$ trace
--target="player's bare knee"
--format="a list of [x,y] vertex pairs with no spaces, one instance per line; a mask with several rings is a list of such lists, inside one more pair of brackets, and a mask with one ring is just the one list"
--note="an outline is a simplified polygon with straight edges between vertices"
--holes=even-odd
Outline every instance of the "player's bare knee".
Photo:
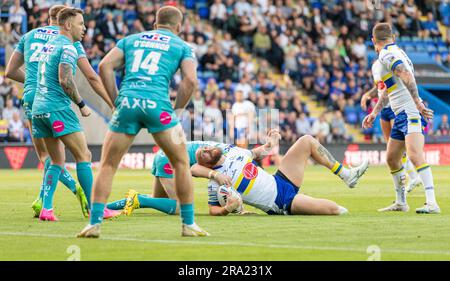
[[398,169],[399,166],[401,166],[401,159],[398,159],[398,157],[396,155],[387,153],[389,154],[386,155],[386,162],[391,170],[396,169]]

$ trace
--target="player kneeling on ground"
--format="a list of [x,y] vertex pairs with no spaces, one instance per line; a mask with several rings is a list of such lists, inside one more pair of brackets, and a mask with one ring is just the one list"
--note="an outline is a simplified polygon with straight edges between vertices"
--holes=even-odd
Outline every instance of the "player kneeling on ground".
[[[318,199],[302,194],[297,193],[303,181],[304,171],[308,160],[311,156],[319,164],[326,167],[339,177],[351,188],[355,187],[360,177],[364,174],[368,167],[368,161],[364,160],[358,167],[347,169],[333,157],[328,150],[324,147],[312,136],[306,135],[297,140],[282,159],[277,172],[273,176],[255,165],[254,159],[265,156],[269,150],[277,144],[280,137],[279,131],[271,130],[268,134],[268,142],[264,145],[250,151],[236,147],[231,148],[227,154],[223,155],[219,148],[211,147],[204,147],[197,152],[198,164],[215,170],[232,178],[232,186],[241,195],[243,202],[262,210],[268,214],[315,215],[338,215],[347,213],[346,209],[327,199]],[[240,207],[239,196],[230,196],[225,207],[220,206],[218,191],[222,189],[215,180],[210,180],[208,187],[209,199],[209,209],[211,215],[226,215]]]

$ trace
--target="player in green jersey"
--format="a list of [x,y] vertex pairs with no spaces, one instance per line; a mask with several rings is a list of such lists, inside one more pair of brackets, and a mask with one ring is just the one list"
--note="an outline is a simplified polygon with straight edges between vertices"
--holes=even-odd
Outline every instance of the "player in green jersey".
[[[184,109],[197,85],[196,66],[196,61],[191,47],[176,35],[181,31],[183,16],[180,10],[171,6],[164,6],[158,10],[156,15],[155,30],[128,36],[118,42],[116,47],[111,50],[99,64],[99,74],[111,98],[115,100],[116,109],[110,122],[109,129],[103,147],[100,169],[94,184],[93,199],[90,223],[79,233],[78,237],[99,237],[103,210],[111,190],[113,177],[121,159],[132,143],[136,134],[143,128],[147,129],[152,135],[158,145],[166,154],[174,168],[176,193],[180,203],[180,212],[182,219],[182,236],[205,236],[210,235],[194,222],[193,186],[184,135],[174,110]],[[174,109],[170,102],[168,90],[170,80],[179,68],[183,78],[179,87]],[[115,81],[114,69],[125,68],[125,76],[118,93]]]
[[[59,28],[57,24],[57,14],[62,10],[69,7],[62,5],[53,5],[49,11],[49,25],[44,27],[33,29],[22,37],[11,58],[6,68],[6,76],[14,80],[24,83],[24,93],[22,102],[25,113],[28,120],[27,124],[31,132],[32,107],[35,95],[37,84],[37,73],[39,53],[47,42],[55,38],[59,33]],[[107,94],[99,77],[94,71],[87,58],[84,50],[80,42],[73,43],[78,53],[78,59],[77,64],[80,69],[94,90],[112,109],[113,105]],[[81,187],[72,177],[64,166],[59,179],[59,180],[75,194],[80,202],[84,216],[87,216],[89,210],[86,197]],[[44,165],[44,176],[50,164],[50,158],[44,143],[43,139],[36,139],[32,137],[32,141],[39,159]],[[35,217],[39,217],[42,207],[44,191],[42,183],[38,198],[32,203],[32,209]],[[24,64],[25,73],[20,69]]]
[[[153,208],[168,214],[174,214],[178,212],[177,203],[177,198],[174,186],[174,171],[166,154],[160,149],[155,155],[151,172],[155,178],[153,189],[153,196],[138,193],[135,189],[130,189],[125,198],[109,203],[106,207],[112,210],[121,210],[126,215],[130,215],[136,208]],[[197,165],[197,159],[196,154],[199,148],[207,146],[210,147],[219,147],[225,154],[232,145],[208,141],[191,141],[186,144],[191,170],[193,176],[215,179],[221,185],[231,186],[231,178],[227,176],[202,166]]]
[[60,140],[71,151],[77,163],[77,176],[83,190],[87,196],[89,202],[93,179],[91,163],[91,154],[87,147],[86,140],[76,115],[70,108],[72,101],[78,105],[82,116],[86,117],[90,115],[90,111],[79,94],[74,79],[78,54],[72,43],[81,40],[85,30],[84,22],[81,9],[66,8],[58,13],[58,24],[60,28],[60,34],[54,39],[45,45],[40,53],[38,69],[37,88],[32,110],[33,136],[37,138],[43,138],[52,162],[45,175],[44,184],[44,196],[43,207],[40,214],[40,219],[53,221],[57,220],[53,212],[53,196],[57,183],[54,179],[58,179],[65,161],[65,151],[61,149]]

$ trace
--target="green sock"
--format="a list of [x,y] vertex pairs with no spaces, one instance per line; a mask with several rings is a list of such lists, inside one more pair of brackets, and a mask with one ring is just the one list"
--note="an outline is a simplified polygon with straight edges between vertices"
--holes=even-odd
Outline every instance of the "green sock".
[[44,175],[42,184],[40,190],[40,192],[39,196],[42,201],[44,200],[44,190],[45,176],[48,169],[51,163],[51,159],[48,156],[44,162]]
[[76,164],[77,173],[77,177],[80,184],[86,196],[88,202],[88,206],[91,207],[91,192],[93,183],[93,179],[92,166],[91,162],[80,162]]
[[139,194],[138,197],[140,208],[152,208],[158,210],[167,214],[175,214],[177,206],[177,201],[173,199],[165,198],[155,198],[144,195]]
[[190,225],[194,223],[194,207],[193,203],[189,204],[180,204],[180,214],[182,219],[182,223],[185,224]]
[[92,206],[90,214],[90,225],[99,224],[102,222],[104,213],[105,204],[103,203],[94,202],[92,205]]
[[56,165],[50,165],[45,175],[44,186],[43,204],[43,208],[49,210],[53,209],[53,196],[57,186],[59,176],[61,172],[61,167]]
[[111,210],[121,210],[125,207],[126,203],[126,199],[125,198],[109,203],[108,203],[106,207]]
[[71,190],[73,194],[76,194],[76,184],[75,180],[68,171],[65,167],[64,167],[60,174],[59,181],[65,185],[65,186]]

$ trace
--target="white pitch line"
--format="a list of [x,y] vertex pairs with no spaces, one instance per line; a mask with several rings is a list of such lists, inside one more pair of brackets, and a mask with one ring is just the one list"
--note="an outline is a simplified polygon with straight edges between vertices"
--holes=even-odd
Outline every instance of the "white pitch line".
[[[355,252],[366,253],[366,249],[362,248],[320,246],[309,246],[293,244],[269,244],[247,243],[228,241],[216,241],[218,242],[198,241],[165,240],[151,239],[144,239],[124,237],[114,237],[102,236],[99,240],[136,242],[145,243],[168,244],[202,245],[211,246],[229,246],[252,247],[270,248],[289,249],[309,250],[332,251]],[[381,252],[392,253],[417,254],[442,255],[450,256],[450,251],[420,250],[396,249],[391,249],[381,248]],[[58,238],[64,238],[71,239],[76,236],[56,234],[47,234],[16,232],[0,232],[0,236],[24,236],[35,237]],[[198,238],[202,240],[206,238]]]

